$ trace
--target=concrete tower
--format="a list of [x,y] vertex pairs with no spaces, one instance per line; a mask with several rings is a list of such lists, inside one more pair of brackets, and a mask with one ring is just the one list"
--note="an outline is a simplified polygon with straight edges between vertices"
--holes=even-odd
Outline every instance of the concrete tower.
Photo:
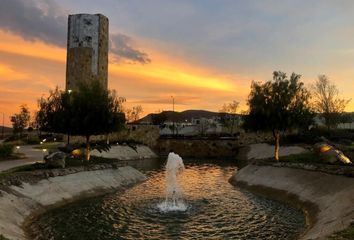
[[68,22],[67,54],[66,83],[66,90],[76,90],[78,87],[78,82],[88,83],[93,80],[98,79],[107,90],[108,84],[107,78],[108,74],[108,41],[109,37],[108,28],[108,18],[100,14],[76,14],[74,15],[69,15]]

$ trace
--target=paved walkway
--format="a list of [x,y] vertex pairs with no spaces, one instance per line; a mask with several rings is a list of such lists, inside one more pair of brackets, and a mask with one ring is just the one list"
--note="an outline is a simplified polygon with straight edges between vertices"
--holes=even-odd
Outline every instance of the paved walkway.
[[25,145],[20,147],[17,151],[17,149],[14,150],[24,154],[26,158],[22,159],[5,161],[0,161],[0,172],[5,171],[12,168],[25,165],[32,164],[36,162],[42,162],[45,154],[42,150],[38,149],[34,149],[33,147],[38,145]]

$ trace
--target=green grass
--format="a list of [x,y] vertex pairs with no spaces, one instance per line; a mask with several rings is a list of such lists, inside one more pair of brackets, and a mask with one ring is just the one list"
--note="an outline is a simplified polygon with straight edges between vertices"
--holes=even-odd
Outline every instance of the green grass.
[[308,152],[308,153],[295,154],[286,156],[283,156],[279,158],[280,162],[299,163],[324,163],[322,158],[320,157],[316,154],[312,152]]
[[14,145],[10,144],[0,144],[0,160],[10,158],[14,151]]
[[1,234],[0,235],[0,240],[9,240],[9,239],[5,237]]
[[342,231],[337,232],[333,234],[329,237],[329,239],[334,240],[353,240],[354,238],[354,224],[352,224],[346,229]]
[[5,143],[4,144],[0,144],[0,161],[5,161],[9,160],[25,158],[23,154],[14,152],[14,146],[13,144]]
[[62,145],[62,142],[45,142],[45,143],[38,145],[32,148],[38,149],[42,149],[53,150],[57,149],[58,146]]

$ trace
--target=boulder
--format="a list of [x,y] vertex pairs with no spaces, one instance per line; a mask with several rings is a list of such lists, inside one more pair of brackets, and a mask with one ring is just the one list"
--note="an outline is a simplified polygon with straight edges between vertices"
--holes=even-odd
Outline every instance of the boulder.
[[319,142],[321,143],[317,143],[314,145],[314,149],[315,153],[319,154],[319,155],[325,162],[333,164],[333,163],[340,162],[347,164],[351,164],[352,163],[350,159],[346,156],[339,150],[332,146],[324,142]]
[[313,147],[315,152],[318,153],[323,153],[328,151],[333,148],[333,147],[325,142],[321,142],[314,144],[314,146]]
[[58,151],[45,156],[44,159],[47,166],[47,167],[58,168],[65,168],[65,160],[67,155],[66,154],[66,153]]

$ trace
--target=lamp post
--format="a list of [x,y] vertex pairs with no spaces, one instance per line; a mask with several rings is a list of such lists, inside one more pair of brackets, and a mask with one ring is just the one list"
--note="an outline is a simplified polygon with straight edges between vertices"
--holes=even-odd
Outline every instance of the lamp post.
[[172,105],[173,109],[172,107],[173,112],[172,116],[173,126],[173,135],[175,135],[175,125],[174,116],[175,108],[174,110],[175,101],[174,96],[171,96],[172,100]]
[[70,117],[71,113],[70,115],[71,111],[70,113],[71,109],[71,96],[72,90],[70,89],[66,90],[68,91],[69,97],[69,113],[68,111],[69,115],[68,122],[68,126],[67,141],[68,146],[70,143],[70,134],[71,126],[70,121],[71,121],[70,119],[71,115]]
[[5,116],[4,112],[1,112],[3,116],[2,121],[2,139],[4,139],[4,120]]

